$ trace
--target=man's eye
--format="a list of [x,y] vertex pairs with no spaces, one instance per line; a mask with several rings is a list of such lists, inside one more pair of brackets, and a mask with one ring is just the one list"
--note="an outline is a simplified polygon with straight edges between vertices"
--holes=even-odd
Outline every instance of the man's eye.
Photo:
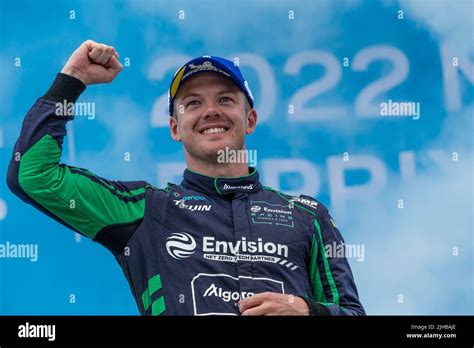
[[197,100],[193,100],[189,101],[186,105],[187,106],[193,106],[198,105],[201,103]]
[[220,102],[226,102],[233,101],[230,97],[224,96],[226,97],[221,97],[220,100]]

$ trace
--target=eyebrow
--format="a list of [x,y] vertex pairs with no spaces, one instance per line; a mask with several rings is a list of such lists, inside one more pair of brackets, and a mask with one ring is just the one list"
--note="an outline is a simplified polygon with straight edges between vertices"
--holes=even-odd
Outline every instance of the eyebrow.
[[200,97],[201,95],[202,94],[194,93],[187,93],[189,94],[185,94],[184,97],[183,95],[181,99],[183,100],[190,97]]
[[230,94],[236,94],[237,92],[237,90],[231,89],[227,89],[222,91],[221,91],[217,93],[219,95],[232,93]]
[[[237,94],[237,90],[231,89],[226,89],[217,93],[217,95],[230,94]],[[190,92],[192,93],[185,94],[182,98],[182,100],[185,100],[186,98],[193,97],[201,97],[201,95],[200,93]]]

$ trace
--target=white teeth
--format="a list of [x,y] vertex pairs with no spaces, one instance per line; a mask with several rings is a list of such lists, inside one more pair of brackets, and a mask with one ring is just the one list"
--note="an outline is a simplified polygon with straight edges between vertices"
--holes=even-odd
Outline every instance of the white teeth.
[[207,129],[202,132],[204,134],[215,134],[222,133],[226,131],[225,128],[209,128],[211,129]]

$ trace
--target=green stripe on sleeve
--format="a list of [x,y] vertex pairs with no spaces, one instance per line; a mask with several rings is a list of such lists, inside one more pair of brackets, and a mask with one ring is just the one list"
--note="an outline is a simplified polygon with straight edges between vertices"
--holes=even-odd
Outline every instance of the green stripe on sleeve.
[[327,259],[320,227],[319,223],[318,223],[317,219],[314,219],[314,224],[318,232],[320,245],[319,245],[323,262],[326,276],[331,289],[332,299],[333,303],[338,304],[339,304],[339,294],[334,280],[332,274],[330,270],[329,264]]
[[310,275],[310,279],[314,297],[315,301],[320,302],[327,302],[327,299],[325,295],[322,283],[320,278],[319,269],[317,263],[318,248],[315,234],[313,235],[311,251],[310,258],[310,270],[309,268]]
[[74,167],[77,173],[78,172],[84,173],[84,175],[87,175],[95,177],[98,180],[106,187],[110,189],[114,194],[119,195],[125,197],[131,197],[136,196],[145,192],[145,188],[140,188],[133,190],[125,192],[119,190],[115,187],[114,186],[109,184],[100,177],[93,173],[88,170],[87,170],[80,168]]
[[126,202],[118,196],[135,196],[144,192],[144,188],[128,192],[117,191],[115,195],[107,188],[85,176],[71,173],[70,167],[59,165],[61,150],[55,139],[49,135],[45,135],[21,157],[19,171],[19,183],[22,189],[34,200],[50,212],[88,237],[94,238],[100,230],[109,225],[128,223],[135,221],[143,217],[145,206],[144,195],[139,199]]

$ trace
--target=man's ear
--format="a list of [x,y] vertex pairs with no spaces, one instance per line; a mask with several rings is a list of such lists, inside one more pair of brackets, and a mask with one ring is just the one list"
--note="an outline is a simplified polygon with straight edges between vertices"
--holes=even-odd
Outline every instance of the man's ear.
[[255,131],[256,127],[257,119],[257,114],[256,110],[252,108],[252,109],[248,111],[247,116],[247,121],[246,134],[251,134]]
[[178,124],[177,120],[174,116],[170,116],[169,120],[169,124],[171,136],[175,141],[181,141],[181,138],[179,134]]

